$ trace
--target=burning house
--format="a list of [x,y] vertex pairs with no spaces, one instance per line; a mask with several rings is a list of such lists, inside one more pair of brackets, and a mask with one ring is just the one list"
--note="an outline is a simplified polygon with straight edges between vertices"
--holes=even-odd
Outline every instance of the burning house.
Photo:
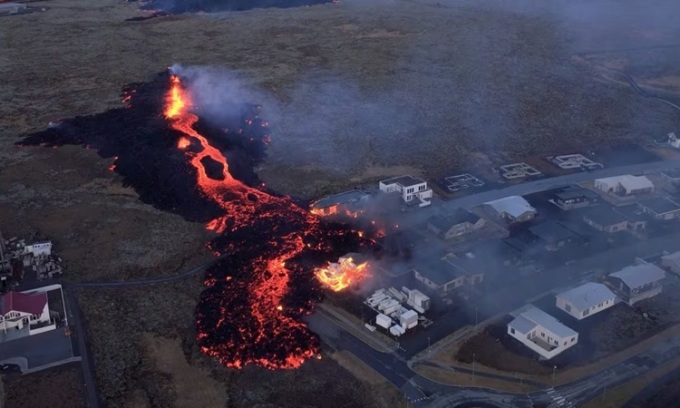
[[323,198],[311,204],[310,207],[312,213],[324,216],[339,214],[344,214],[355,218],[359,213],[365,203],[369,200],[370,196],[368,193],[357,189],[357,190],[348,191]]
[[339,258],[337,263],[330,262],[326,267],[318,268],[315,273],[318,279],[328,288],[336,292],[341,291],[362,280],[367,276],[367,262],[363,260],[363,255],[355,253],[350,253]]

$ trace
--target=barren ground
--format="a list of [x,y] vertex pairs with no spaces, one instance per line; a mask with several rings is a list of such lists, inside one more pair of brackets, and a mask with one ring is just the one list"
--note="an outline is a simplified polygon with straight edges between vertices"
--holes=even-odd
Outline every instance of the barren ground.
[[[8,236],[40,231],[54,240],[69,266],[67,279],[75,281],[125,279],[172,274],[206,257],[204,228],[141,204],[92,151],[70,147],[51,149],[14,147],[19,135],[45,128],[49,122],[119,106],[119,89],[128,83],[143,81],[173,63],[216,66],[234,72],[255,102],[263,103],[274,134],[269,159],[259,171],[263,180],[278,191],[308,197],[406,171],[430,176],[466,166],[481,153],[495,160],[564,152],[632,140],[646,142],[679,126],[678,115],[667,106],[635,96],[626,85],[603,79],[593,62],[633,66],[643,82],[675,93],[676,63],[657,51],[622,51],[626,57],[611,57],[599,50],[674,45],[677,26],[656,25],[652,28],[629,21],[616,27],[539,12],[511,13],[476,1],[473,9],[457,1],[400,0],[346,1],[339,4],[282,10],[273,9],[211,15],[181,15],[132,23],[123,19],[140,15],[135,5],[118,0],[57,0],[30,3],[47,11],[0,18],[0,226]],[[358,401],[379,406],[365,386],[328,358],[305,365],[300,371],[277,374],[251,369],[236,373],[213,366],[193,349],[193,308],[201,287],[198,277],[192,282],[140,290],[89,292],[82,297],[102,400],[110,406],[160,406],[193,398],[210,403],[228,401],[229,406],[299,406],[302,397],[308,405],[319,405],[314,389],[330,390],[324,401]],[[182,383],[187,371],[205,381],[199,395],[190,395]],[[252,386],[276,381],[270,389]],[[185,362],[180,359],[176,346],[181,343]]]
[[9,408],[33,407],[38,408],[80,408],[86,406],[84,398],[80,367],[77,363],[58,367],[25,376],[13,375],[3,378],[5,396],[0,405]]

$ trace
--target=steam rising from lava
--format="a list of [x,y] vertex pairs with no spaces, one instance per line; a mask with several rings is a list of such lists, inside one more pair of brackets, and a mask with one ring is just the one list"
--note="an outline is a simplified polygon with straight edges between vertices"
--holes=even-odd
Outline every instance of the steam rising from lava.
[[[230,115],[230,123],[208,123],[192,112],[194,102],[182,79],[165,72],[150,83],[134,85],[123,92],[127,107],[88,117],[79,117],[25,138],[22,145],[85,144],[96,148],[103,157],[116,157],[113,170],[123,175],[125,182],[134,186],[145,201],[167,210],[177,212],[190,219],[205,222],[207,227],[219,235],[207,245],[217,254],[224,255],[205,273],[205,288],[196,307],[197,340],[201,350],[229,367],[240,368],[248,363],[268,368],[295,368],[318,353],[319,341],[300,318],[311,312],[315,302],[321,300],[322,294],[314,269],[362,246],[369,246],[372,242],[343,224],[324,222],[288,197],[277,195],[265,190],[252,169],[264,156],[264,148],[269,137],[266,123],[257,116],[258,107],[245,104],[237,121]],[[354,273],[351,278],[340,278],[334,290],[351,283],[356,278]]]

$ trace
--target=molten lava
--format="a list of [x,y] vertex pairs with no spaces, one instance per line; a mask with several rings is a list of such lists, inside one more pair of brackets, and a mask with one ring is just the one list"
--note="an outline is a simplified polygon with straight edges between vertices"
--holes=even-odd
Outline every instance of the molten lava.
[[352,257],[341,257],[338,263],[331,263],[326,267],[317,269],[315,274],[322,283],[330,289],[336,292],[342,291],[357,282],[367,277],[366,262],[356,265]]

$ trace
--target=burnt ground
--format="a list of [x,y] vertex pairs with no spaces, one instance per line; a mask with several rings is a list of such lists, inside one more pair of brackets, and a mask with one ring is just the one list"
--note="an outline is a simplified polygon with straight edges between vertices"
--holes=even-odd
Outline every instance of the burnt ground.
[[77,408],[86,407],[84,396],[82,392],[82,382],[79,364],[70,364],[27,375],[14,374],[5,376],[2,380],[4,384],[4,407],[9,408],[31,407],[40,408],[54,407],[59,408]]
[[[615,64],[631,71],[643,85],[662,83],[665,92],[678,92],[677,65],[669,51],[677,38],[677,24],[648,24],[639,14],[619,25],[568,17],[575,14],[566,0],[557,2],[566,14],[531,10],[508,12],[490,2],[467,9],[463,1],[353,1],[294,9],[256,10],[235,14],[161,16],[150,20],[126,23],[125,19],[142,15],[134,4],[117,1],[56,0],[32,4],[48,11],[3,18],[0,34],[0,118],[0,225],[6,235],[26,235],[39,231],[53,239],[69,266],[67,279],[78,281],[124,279],[175,274],[207,256],[203,226],[143,204],[95,152],[77,147],[54,149],[14,147],[19,135],[44,130],[50,121],[102,112],[120,105],[119,91],[126,84],[145,80],[173,63],[212,65],[231,70],[251,92],[247,97],[264,105],[263,116],[270,121],[273,133],[269,159],[259,168],[259,176],[277,191],[307,196],[347,186],[349,174],[352,185],[407,169],[431,176],[465,166],[470,157],[512,158],[651,139],[678,127],[677,114],[666,106],[634,95],[625,84],[604,78],[596,64]],[[87,295],[82,301],[93,345],[108,345],[117,351],[116,359],[95,351],[100,391],[108,405],[121,406],[121,389],[136,397],[131,405],[154,405],[154,380],[161,371],[144,371],[140,362],[153,358],[147,347],[128,347],[145,341],[130,317],[117,315],[114,306],[128,303],[130,292]],[[153,288],[155,304],[141,302],[145,294],[135,295],[145,314],[134,321],[155,321],[147,327],[151,337],[172,336],[180,329],[191,334],[190,318],[181,323],[166,316],[193,311],[199,292],[190,292],[180,301],[174,288]],[[335,369],[327,359],[315,366],[331,375]],[[659,14],[674,1],[658,1]],[[147,375],[136,379],[125,375],[136,370]],[[219,376],[239,379],[240,374],[220,372]],[[615,1],[618,10],[632,10]]]

